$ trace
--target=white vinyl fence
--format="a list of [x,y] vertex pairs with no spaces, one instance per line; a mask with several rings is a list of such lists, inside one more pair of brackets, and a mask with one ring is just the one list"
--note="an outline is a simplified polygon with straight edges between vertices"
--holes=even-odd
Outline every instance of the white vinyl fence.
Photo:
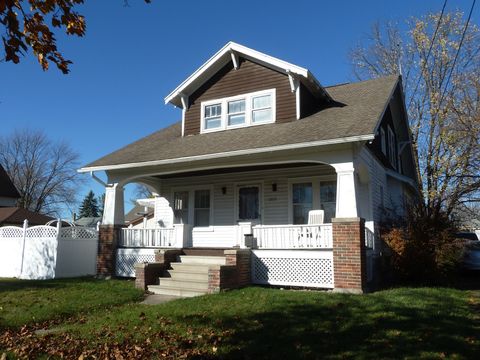
[[61,227],[60,220],[56,227],[47,225],[28,227],[26,220],[23,227],[8,226],[0,228],[0,277],[28,279],[46,279],[92,275],[96,274],[96,260],[98,241],[98,232],[95,228],[79,227]]

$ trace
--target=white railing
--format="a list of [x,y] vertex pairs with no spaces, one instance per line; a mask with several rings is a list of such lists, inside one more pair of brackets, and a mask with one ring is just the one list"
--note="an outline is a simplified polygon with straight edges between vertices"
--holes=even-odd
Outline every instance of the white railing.
[[171,228],[138,229],[132,228],[122,228],[119,246],[124,247],[137,247],[141,248],[154,247],[174,247],[176,244],[175,230],[172,226]]
[[253,227],[253,234],[257,241],[257,247],[260,249],[314,249],[323,248],[328,249],[332,248],[332,224],[324,224],[320,225],[259,225]]
[[368,249],[374,249],[375,243],[375,234],[370,229],[366,228],[365,228],[365,247]]

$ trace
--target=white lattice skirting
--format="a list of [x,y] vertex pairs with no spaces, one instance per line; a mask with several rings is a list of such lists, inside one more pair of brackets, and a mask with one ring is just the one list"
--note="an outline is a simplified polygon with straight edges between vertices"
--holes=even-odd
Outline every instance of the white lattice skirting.
[[326,288],[334,288],[333,271],[333,252],[329,250],[255,250],[252,253],[252,282],[260,284]]
[[126,248],[118,248],[116,254],[116,276],[123,277],[135,277],[135,263],[151,262],[155,262],[155,255],[154,253],[155,249]]

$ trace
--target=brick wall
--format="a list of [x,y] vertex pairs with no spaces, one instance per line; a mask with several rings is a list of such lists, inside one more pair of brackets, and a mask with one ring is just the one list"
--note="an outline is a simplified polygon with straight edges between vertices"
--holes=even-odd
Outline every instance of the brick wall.
[[209,293],[217,292],[221,290],[238,288],[245,286],[251,283],[251,251],[248,249],[231,249],[223,251],[226,259],[226,265],[217,266],[209,268]]
[[347,292],[361,293],[365,291],[366,283],[366,266],[365,237],[365,232],[364,219],[358,218],[337,218],[332,220],[333,244],[334,285],[336,291]]
[[177,261],[178,256],[182,254],[182,249],[160,249],[155,252],[155,263],[143,263],[135,264],[135,287],[145,290],[147,289],[148,285],[155,285],[159,283],[159,278],[165,270],[170,269],[170,263]]
[[117,241],[120,233],[120,229],[124,226],[114,225],[100,225],[98,237],[99,237],[98,245],[97,260],[97,275],[104,276],[113,276],[115,273],[115,254],[117,245]]

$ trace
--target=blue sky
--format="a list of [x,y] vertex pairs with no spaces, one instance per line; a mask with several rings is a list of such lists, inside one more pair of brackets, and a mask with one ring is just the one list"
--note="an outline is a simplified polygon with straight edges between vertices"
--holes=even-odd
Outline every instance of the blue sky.
[[[34,58],[26,57],[20,65],[0,63],[0,121],[2,134],[7,134],[18,128],[30,128],[43,129],[51,138],[66,141],[80,154],[83,165],[182,118],[180,110],[164,105],[163,98],[198,67],[226,43],[231,40],[307,68],[325,85],[353,81],[348,55],[349,50],[367,34],[373,22],[387,20],[396,21],[403,26],[406,19],[433,11],[441,11],[443,0],[363,1],[271,1],[245,1],[241,3],[225,1],[176,1],[154,0],[149,6],[141,0],[130,0],[130,7],[123,7],[123,0],[88,1],[78,9],[87,18],[87,34],[83,39],[58,35],[58,45],[66,57],[74,61],[70,74],[66,76],[54,69],[43,72]],[[461,9],[467,13],[472,1],[449,0],[447,10]],[[103,190],[92,180],[87,180],[85,187],[78,190],[80,199],[92,188],[97,194]],[[477,6],[472,21],[478,25],[480,10]]]

